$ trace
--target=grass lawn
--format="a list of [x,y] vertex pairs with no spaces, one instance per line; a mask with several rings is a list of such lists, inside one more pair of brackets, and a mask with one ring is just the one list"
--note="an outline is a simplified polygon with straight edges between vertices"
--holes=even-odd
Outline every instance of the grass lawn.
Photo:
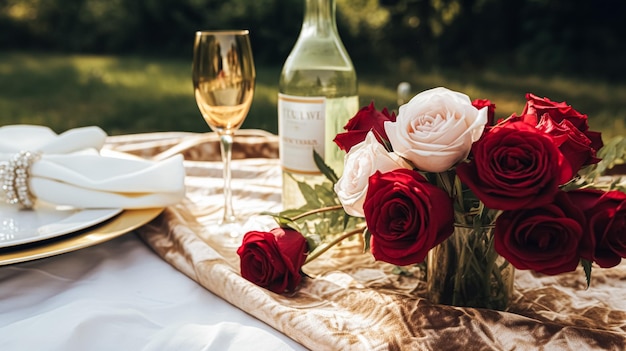
[[[58,132],[78,126],[98,125],[111,135],[159,131],[181,131],[204,132],[209,130],[199,113],[194,100],[190,74],[191,60],[176,60],[159,58],[74,55],[42,53],[0,53],[0,125],[22,123],[47,125]],[[401,81],[410,81],[414,93],[436,86],[443,86],[466,93],[472,98],[488,98],[497,104],[497,117],[505,117],[514,112],[521,113],[524,103],[524,93],[531,92],[558,101],[566,101],[579,111],[589,115],[591,128],[604,132],[605,138],[626,134],[626,84],[611,84],[599,81],[586,81],[568,77],[551,77],[527,75],[501,74],[491,71],[472,72],[458,71],[423,72],[399,69],[394,72],[382,72],[374,74],[358,74],[361,105],[365,105],[374,100],[377,108],[396,108],[396,86]],[[243,127],[264,129],[276,134],[277,130],[276,96],[280,67],[257,67],[257,85],[251,111]]]

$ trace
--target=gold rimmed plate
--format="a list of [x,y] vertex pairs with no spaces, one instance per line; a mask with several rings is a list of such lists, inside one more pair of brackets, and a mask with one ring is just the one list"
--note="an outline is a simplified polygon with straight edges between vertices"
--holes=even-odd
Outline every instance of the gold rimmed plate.
[[158,216],[163,210],[163,208],[152,208],[148,209],[125,210],[118,215],[102,223],[80,231],[55,238],[34,243],[15,246],[0,249],[0,265],[5,265],[34,260],[61,254],[92,246],[101,243],[105,242],[127,233],[149,222]]
[[113,209],[104,208],[100,209],[79,209],[68,207],[46,205],[42,204],[31,210],[23,210],[15,206],[3,204],[0,207],[0,248],[5,248],[43,241],[89,228],[109,220],[123,211],[119,208]]

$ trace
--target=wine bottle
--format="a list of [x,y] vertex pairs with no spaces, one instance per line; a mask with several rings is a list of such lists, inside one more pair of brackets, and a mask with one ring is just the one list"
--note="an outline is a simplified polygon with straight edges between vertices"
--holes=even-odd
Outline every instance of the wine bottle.
[[284,210],[298,208],[306,203],[295,181],[303,181],[312,186],[321,183],[325,178],[314,163],[313,150],[320,154],[328,165],[341,175],[345,153],[337,147],[333,140],[338,132],[342,132],[347,121],[358,111],[357,78],[353,64],[339,36],[336,24],[336,0],[305,0],[304,20],[299,36],[291,52],[285,62],[280,76],[278,100],[279,136],[279,147],[282,170],[282,202]]

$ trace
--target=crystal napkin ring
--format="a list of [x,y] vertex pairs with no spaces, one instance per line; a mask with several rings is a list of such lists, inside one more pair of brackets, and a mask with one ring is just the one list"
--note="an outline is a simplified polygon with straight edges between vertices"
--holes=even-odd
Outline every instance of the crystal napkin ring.
[[9,161],[0,162],[0,180],[6,203],[13,205],[18,205],[22,208],[29,209],[33,207],[35,199],[34,195],[30,191],[29,185],[30,169],[33,163],[37,161],[40,157],[40,153],[25,151],[20,151],[19,153],[12,155]]

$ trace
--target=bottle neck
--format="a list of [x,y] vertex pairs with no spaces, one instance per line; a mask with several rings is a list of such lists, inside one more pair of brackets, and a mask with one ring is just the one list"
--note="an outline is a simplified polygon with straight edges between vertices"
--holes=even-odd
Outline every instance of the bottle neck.
[[337,35],[337,31],[335,14],[336,10],[336,4],[335,0],[305,0],[305,5],[304,18],[302,26],[302,34],[306,36],[327,37]]

